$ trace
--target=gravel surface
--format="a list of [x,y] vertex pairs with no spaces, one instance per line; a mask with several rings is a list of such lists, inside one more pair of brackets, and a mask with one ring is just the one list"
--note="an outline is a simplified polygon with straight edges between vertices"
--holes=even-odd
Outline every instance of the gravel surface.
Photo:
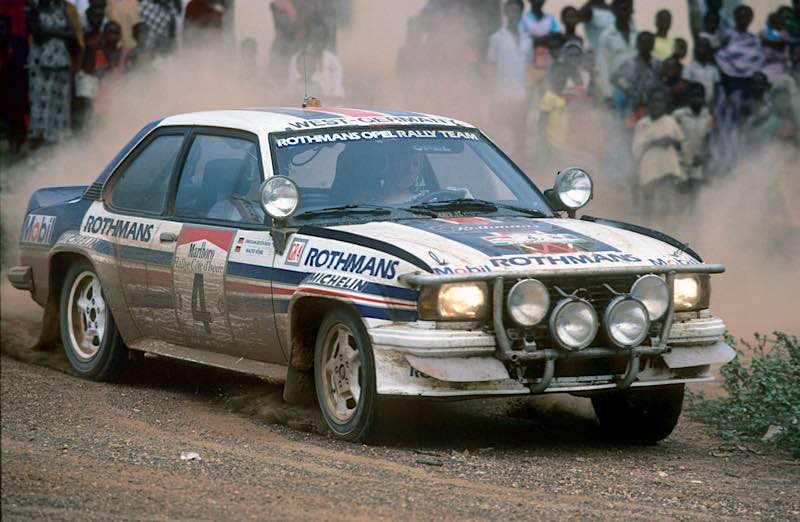
[[[348,519],[596,519],[619,518],[660,519],[800,519],[800,465],[784,456],[742,446],[727,446],[704,426],[683,418],[672,437],[653,447],[629,447],[602,441],[587,400],[572,398],[386,404],[396,414],[386,429],[382,445],[368,446],[338,442],[328,437],[317,409],[288,407],[280,401],[280,387],[243,376],[150,357],[133,363],[120,383],[110,384],[86,382],[71,375],[62,353],[28,351],[36,323],[3,319],[0,370],[2,412],[2,516],[4,520],[233,519],[343,518]],[[201,460],[181,460],[184,452],[196,452]]]

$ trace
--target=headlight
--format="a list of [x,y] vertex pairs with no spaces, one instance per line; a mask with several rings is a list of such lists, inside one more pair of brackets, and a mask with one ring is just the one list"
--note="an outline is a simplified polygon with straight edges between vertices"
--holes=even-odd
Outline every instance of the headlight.
[[639,345],[647,338],[650,323],[648,310],[642,302],[628,296],[619,296],[610,302],[604,314],[604,325],[607,336],[612,343],[621,348],[631,348]]
[[673,299],[676,311],[694,311],[708,308],[710,297],[710,276],[707,274],[687,274],[685,275],[677,275],[674,280],[673,287]]
[[465,321],[485,319],[487,310],[487,287],[485,282],[477,282],[473,283],[455,283],[423,288],[420,294],[418,307],[420,319],[425,320]]
[[630,293],[632,296],[642,302],[647,310],[651,322],[660,319],[668,309],[669,301],[669,294],[667,284],[661,277],[654,275],[645,275],[637,280],[631,288]]
[[532,279],[527,279],[517,282],[511,289],[507,298],[507,310],[512,319],[521,326],[526,327],[531,327],[539,323],[546,315],[549,308],[550,301],[548,292],[544,285],[540,281]]
[[549,324],[551,334],[556,342],[563,348],[574,351],[580,350],[588,346],[595,337],[598,329],[598,322],[596,313],[591,304],[584,300],[576,297],[565,298],[557,304],[550,317]]

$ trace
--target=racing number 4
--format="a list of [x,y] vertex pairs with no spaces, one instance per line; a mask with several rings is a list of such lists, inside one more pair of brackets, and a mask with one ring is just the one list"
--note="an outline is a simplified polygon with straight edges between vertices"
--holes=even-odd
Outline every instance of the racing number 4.
[[195,273],[194,276],[192,291],[192,316],[195,321],[198,321],[203,323],[206,333],[211,333],[210,323],[212,322],[211,313],[207,310],[204,286],[204,278],[202,273]]

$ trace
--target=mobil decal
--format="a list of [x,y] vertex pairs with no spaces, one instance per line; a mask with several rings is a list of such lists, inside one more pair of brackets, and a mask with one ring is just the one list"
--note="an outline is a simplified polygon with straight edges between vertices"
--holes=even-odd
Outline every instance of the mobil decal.
[[215,274],[221,274],[224,270],[227,255],[234,235],[232,231],[194,227],[184,227],[179,237],[175,257],[175,269],[196,272],[203,272]]
[[21,236],[21,242],[40,244],[51,244],[54,229],[57,218],[54,216],[31,214],[26,217]]
[[136,220],[120,219],[109,217],[88,215],[85,219],[82,230],[82,232],[109,237],[124,239],[140,242],[148,242],[152,239],[153,235],[154,224],[143,223]]
[[696,265],[701,263],[697,260],[691,259],[683,259],[672,257],[668,258],[652,258],[647,260],[654,266],[663,266],[686,265]]
[[503,217],[495,218],[473,217],[421,220],[410,220],[402,224],[438,235],[463,244],[492,257],[519,254],[540,254],[545,255],[602,252],[618,252],[615,247],[585,235],[566,229],[547,221],[520,217]]

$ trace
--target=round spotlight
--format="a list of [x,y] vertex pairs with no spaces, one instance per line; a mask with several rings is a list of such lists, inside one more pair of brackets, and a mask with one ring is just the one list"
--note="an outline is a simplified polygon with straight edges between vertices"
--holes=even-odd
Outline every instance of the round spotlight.
[[576,297],[565,298],[557,304],[550,317],[549,324],[552,337],[564,349],[575,351],[585,348],[593,341],[597,333],[598,327],[597,315],[591,304],[584,300]]
[[569,209],[576,210],[581,208],[587,204],[592,199],[593,193],[593,183],[591,178],[586,171],[578,167],[571,167],[560,171],[556,178],[554,189],[557,196],[562,205]]
[[531,327],[542,321],[548,312],[550,301],[548,292],[544,284],[537,280],[533,279],[525,279],[516,283],[511,289],[507,298],[507,309],[510,316],[515,322],[524,327]]
[[630,292],[631,296],[642,302],[647,310],[651,322],[659,319],[664,315],[668,308],[669,304],[669,293],[666,282],[660,277],[651,274],[639,278],[632,286]]
[[619,296],[610,302],[604,314],[604,323],[605,331],[610,341],[618,347],[623,348],[632,348],[641,344],[646,338],[649,332],[650,323],[647,309],[643,303],[629,296]]
[[265,212],[271,217],[275,219],[283,219],[291,216],[298,208],[300,201],[299,189],[294,181],[284,176],[273,176],[264,181],[260,188],[261,201],[261,205]]

